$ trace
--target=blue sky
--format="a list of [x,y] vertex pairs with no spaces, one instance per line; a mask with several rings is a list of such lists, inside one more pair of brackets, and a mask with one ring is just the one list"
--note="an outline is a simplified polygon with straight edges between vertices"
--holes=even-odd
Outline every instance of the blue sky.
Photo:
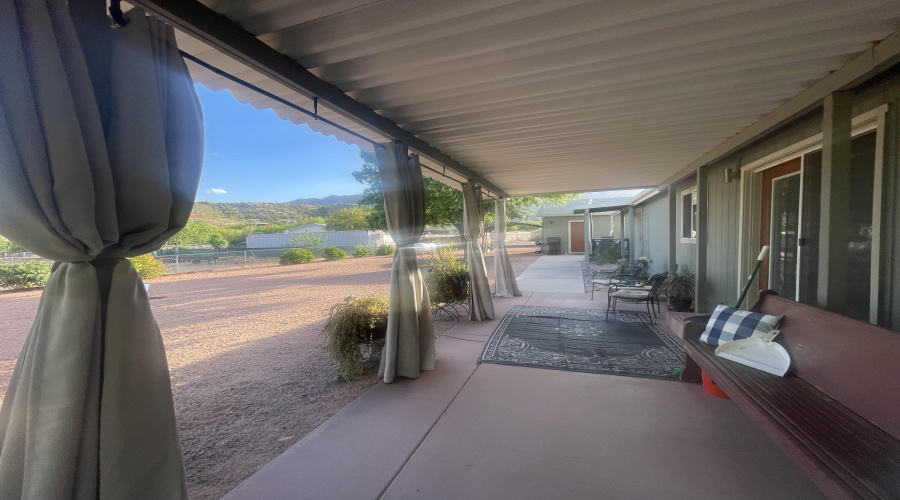
[[349,175],[361,165],[357,147],[342,143],[331,137],[312,131],[305,125],[297,125],[279,118],[270,110],[259,110],[236,101],[228,91],[213,92],[198,84],[196,87],[204,114],[205,140],[205,159],[197,197],[197,201],[290,201],[296,199],[361,193],[364,187]]

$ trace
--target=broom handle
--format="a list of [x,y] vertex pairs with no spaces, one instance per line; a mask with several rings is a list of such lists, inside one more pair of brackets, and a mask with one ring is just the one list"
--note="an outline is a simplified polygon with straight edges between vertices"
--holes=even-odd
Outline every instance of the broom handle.
[[738,310],[744,300],[757,274],[762,263],[769,251],[769,246],[767,245],[762,248],[756,263],[745,285],[739,298],[738,299],[734,308]]

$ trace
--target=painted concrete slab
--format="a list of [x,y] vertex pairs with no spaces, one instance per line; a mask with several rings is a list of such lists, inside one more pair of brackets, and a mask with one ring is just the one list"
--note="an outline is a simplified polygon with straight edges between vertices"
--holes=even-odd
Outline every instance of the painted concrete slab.
[[517,280],[519,287],[522,291],[552,292],[559,293],[584,293],[584,284],[581,268],[583,257],[578,255],[566,255],[550,256],[546,255],[539,258],[524,271]]
[[[426,372],[417,380],[398,379],[392,384],[379,383],[230,492],[224,499],[230,500],[359,499],[378,498],[387,487],[474,371],[485,339],[495,328],[497,321],[475,322],[464,321],[436,341],[437,363],[434,371]],[[522,297],[495,300],[495,308],[499,319],[514,305],[523,304],[531,295],[527,293]]]
[[680,499],[803,499],[823,497],[802,473],[732,402],[706,395],[697,384],[487,364],[480,366],[384,495],[384,499],[537,499],[560,498],[634,499],[653,498]]

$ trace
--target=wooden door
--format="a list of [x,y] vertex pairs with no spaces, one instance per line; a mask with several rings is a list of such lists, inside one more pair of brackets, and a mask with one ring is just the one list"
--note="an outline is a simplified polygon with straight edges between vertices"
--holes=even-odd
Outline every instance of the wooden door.
[[582,253],[585,251],[584,228],[584,221],[572,221],[570,224],[570,253]]
[[760,268],[759,275],[759,286],[760,290],[772,288],[787,298],[794,300],[797,288],[798,245],[800,204],[800,182],[801,158],[794,159],[763,171],[761,201],[760,238],[761,246],[770,245],[769,255]]

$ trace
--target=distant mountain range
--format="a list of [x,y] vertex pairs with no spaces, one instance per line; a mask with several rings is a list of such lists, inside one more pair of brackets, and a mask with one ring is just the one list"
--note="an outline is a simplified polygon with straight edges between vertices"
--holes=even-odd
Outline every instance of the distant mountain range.
[[362,198],[364,194],[354,194],[352,195],[332,195],[321,198],[307,198],[294,200],[290,203],[312,205],[324,205],[347,204],[354,204],[359,202]]

